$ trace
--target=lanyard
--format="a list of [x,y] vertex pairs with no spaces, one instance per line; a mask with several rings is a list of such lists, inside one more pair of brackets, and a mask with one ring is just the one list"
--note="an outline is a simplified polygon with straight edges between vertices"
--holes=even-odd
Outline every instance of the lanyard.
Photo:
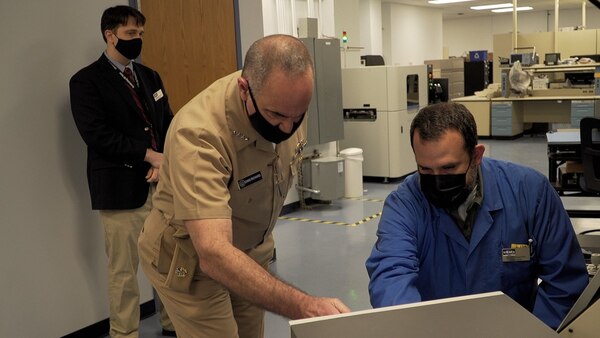
[[[139,82],[137,78],[133,73],[133,70],[132,73],[133,77],[136,83],[135,84],[135,85],[126,77],[122,71],[120,71],[118,67],[109,59],[109,62],[111,65],[119,74],[127,83],[131,88],[135,89],[139,87]],[[125,68],[127,68],[126,65]]]
[[136,76],[132,74],[133,77],[136,83],[135,84],[135,85],[125,76],[123,72],[119,71],[119,75],[131,86],[131,88],[135,89],[139,87],[139,83]]

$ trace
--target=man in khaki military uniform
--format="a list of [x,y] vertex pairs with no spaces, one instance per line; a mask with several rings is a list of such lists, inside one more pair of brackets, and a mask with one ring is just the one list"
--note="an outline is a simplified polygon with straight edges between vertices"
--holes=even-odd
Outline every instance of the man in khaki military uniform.
[[159,184],[154,199],[154,208],[145,223],[139,246],[142,267],[162,299],[176,328],[179,337],[263,337],[264,309],[293,319],[349,312],[348,308],[338,299],[313,297],[278,279],[268,272],[268,262],[272,259],[274,244],[271,233],[297,170],[305,140],[304,118],[312,96],[313,84],[313,65],[307,50],[299,40],[291,36],[275,35],[257,40],[247,53],[243,70],[220,79],[194,98],[175,115],[167,136]]

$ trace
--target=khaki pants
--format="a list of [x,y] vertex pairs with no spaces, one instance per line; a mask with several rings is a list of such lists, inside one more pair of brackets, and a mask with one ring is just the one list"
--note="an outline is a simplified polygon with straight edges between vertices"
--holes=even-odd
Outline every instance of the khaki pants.
[[[153,285],[167,309],[176,329],[178,337],[211,338],[215,337],[224,338],[234,337],[255,338],[263,337],[264,331],[264,310],[247,302],[234,294],[230,293],[225,287],[204,274],[197,268],[193,279],[188,290],[181,291],[165,286],[167,275],[158,272],[157,263],[161,248],[161,241],[168,241],[173,239],[168,236],[162,237],[163,233],[170,226],[159,210],[153,210],[147,220],[139,240],[139,248],[141,267]],[[265,242],[257,247],[245,252],[266,270],[273,253],[274,242],[271,235]],[[171,264],[178,264],[175,260]],[[173,244],[165,247],[173,247]]]
[[[140,311],[140,299],[137,276],[139,261],[137,249],[137,241],[144,222],[151,209],[151,196],[154,191],[154,186],[149,192],[147,202],[139,209],[125,210],[101,210],[100,215],[105,231],[105,251],[108,258],[108,287],[110,322],[110,337],[118,337],[138,338]],[[158,306],[161,313],[161,324],[165,329],[174,330],[171,322],[159,299]]]

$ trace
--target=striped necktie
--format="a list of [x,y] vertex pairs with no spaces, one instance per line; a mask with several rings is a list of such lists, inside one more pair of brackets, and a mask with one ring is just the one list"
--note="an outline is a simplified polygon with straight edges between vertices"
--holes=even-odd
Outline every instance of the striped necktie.
[[151,137],[152,149],[156,151],[158,150],[157,143],[154,130],[153,131],[153,126],[149,118],[142,102],[137,92],[134,87],[136,87],[137,82],[135,80],[133,73],[131,69],[125,66],[123,73],[129,82],[127,86],[135,102],[137,107],[139,108],[140,114],[147,126],[145,129],[146,131],[150,132]]

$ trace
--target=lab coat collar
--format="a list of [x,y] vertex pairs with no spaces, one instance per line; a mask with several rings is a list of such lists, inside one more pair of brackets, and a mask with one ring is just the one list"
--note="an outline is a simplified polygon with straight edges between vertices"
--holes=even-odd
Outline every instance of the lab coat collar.
[[473,252],[478,245],[492,227],[494,220],[494,213],[504,208],[501,197],[496,176],[490,167],[490,161],[494,161],[484,158],[482,158],[481,171],[484,191],[483,192],[483,201],[477,216],[470,243],[470,248],[469,253]]

